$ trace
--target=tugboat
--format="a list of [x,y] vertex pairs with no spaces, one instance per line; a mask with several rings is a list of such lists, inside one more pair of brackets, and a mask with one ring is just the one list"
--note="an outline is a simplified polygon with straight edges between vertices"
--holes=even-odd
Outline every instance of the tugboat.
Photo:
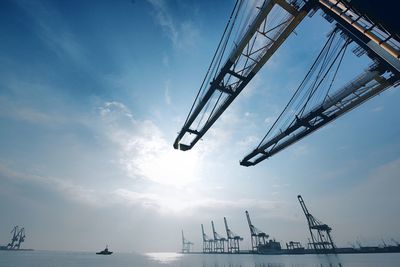
[[108,245],[105,246],[107,247],[103,250],[99,252],[96,252],[97,255],[110,255],[114,252],[108,250]]

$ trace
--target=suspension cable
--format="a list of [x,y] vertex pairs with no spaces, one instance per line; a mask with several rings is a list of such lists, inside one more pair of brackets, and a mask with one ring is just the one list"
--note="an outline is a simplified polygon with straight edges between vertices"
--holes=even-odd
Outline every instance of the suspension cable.
[[229,19],[226,25],[222,36],[216,49],[209,67],[203,80],[198,92],[197,93],[195,99],[187,116],[184,124],[186,124],[192,112],[194,107],[203,88],[203,87],[213,65],[214,65],[214,61],[217,55],[221,45],[223,41],[228,30],[230,23],[231,25],[231,20],[234,15],[235,11],[239,12],[236,10],[239,3],[241,6],[242,0],[236,0],[234,7],[232,11]]
[[315,70],[315,67],[319,64],[320,60],[324,53],[326,48],[330,42],[333,37],[334,33],[331,33],[331,34],[321,50],[316,59],[313,63],[311,67],[291,98],[288,103],[278,117],[261,141],[257,147],[257,149],[262,145],[266,138],[275,127],[282,117],[285,114],[292,103],[297,97],[300,91],[308,81],[312,75],[312,74]]

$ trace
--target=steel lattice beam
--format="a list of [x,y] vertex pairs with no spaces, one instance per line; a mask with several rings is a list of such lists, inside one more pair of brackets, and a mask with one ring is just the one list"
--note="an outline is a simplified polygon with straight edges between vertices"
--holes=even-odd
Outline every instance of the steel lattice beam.
[[378,94],[393,85],[397,77],[393,76],[386,78],[376,70],[372,70],[366,72],[354,80],[330,97],[323,103],[301,117],[296,117],[290,126],[271,138],[264,144],[251,152],[239,163],[244,166],[252,166],[268,158],[301,139],[354,108],[370,98]]
[[[277,153],[291,145],[330,122],[392,86],[397,86],[400,80],[400,62],[398,56],[399,43],[394,39],[393,35],[377,28],[375,24],[362,15],[357,13],[340,1],[332,0],[319,0],[322,9],[328,14],[333,17],[337,23],[337,27],[341,29],[343,33],[365,50],[370,58],[377,63],[373,70],[368,71],[355,79],[324,102],[317,106],[310,112],[300,117],[295,117],[289,127],[285,129],[281,129],[281,132],[271,137],[264,143],[245,156],[240,163],[243,166],[253,166]],[[382,38],[377,40],[378,32]],[[338,13],[336,9],[341,9],[342,11]]]
[[[300,7],[296,7],[283,0],[272,0],[265,1],[258,14],[238,44],[234,48],[226,62],[220,69],[214,80],[210,84],[207,90],[188,117],[186,121],[174,142],[174,148],[185,151],[191,149],[202,137],[228,107],[275,52],[308,13],[310,6],[308,2]],[[278,8],[287,13],[289,18],[285,21],[277,25],[267,25],[268,16],[273,8]],[[207,116],[207,120],[203,123],[201,115],[210,104],[215,106]],[[254,46],[258,38],[264,40],[261,46]],[[185,143],[181,140],[185,138],[190,139]]]

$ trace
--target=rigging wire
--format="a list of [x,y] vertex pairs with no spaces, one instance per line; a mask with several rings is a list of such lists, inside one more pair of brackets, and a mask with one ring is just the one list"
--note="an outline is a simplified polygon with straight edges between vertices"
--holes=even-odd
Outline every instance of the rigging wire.
[[[240,1],[240,2],[237,9],[229,29],[228,31],[221,50],[220,51],[217,57],[217,63],[214,65],[213,70],[214,74],[213,79],[218,75],[218,71],[219,71],[222,60],[229,40],[240,10],[241,10],[242,5],[243,1],[241,0]],[[204,110],[198,122],[196,129],[198,129],[203,120],[204,117],[208,110],[210,106],[211,101],[208,101],[206,105]],[[220,92],[219,97],[218,97],[207,120],[208,121],[219,102],[220,99],[222,95],[222,92]],[[209,76],[207,81],[206,84],[210,84],[211,76]],[[203,94],[204,96],[204,91]]]
[[341,65],[345,54],[349,43],[348,43],[345,48],[343,52],[337,67],[330,84],[325,96],[322,103],[325,103],[326,98],[327,98],[330,91],[335,80],[339,69]]
[[214,63],[215,58],[219,50],[227,31],[230,24],[232,18],[237,8],[239,2],[242,3],[242,0],[236,0],[234,7],[232,11],[229,19],[225,28],[221,39],[214,54],[210,65],[208,69],[197,94],[186,119],[184,124],[185,126],[190,116],[197,101],[207,78]]
[[271,127],[268,131],[266,135],[263,137],[261,141],[257,147],[257,149],[262,145],[266,138],[271,132],[275,127],[280,120],[288,110],[292,103],[297,97],[306,83],[307,83],[310,78],[310,77],[320,60],[322,56],[332,37],[332,34],[331,34],[316,59],[313,63],[311,67],[305,77],[300,84],[285,107]]
[[[296,118],[301,117],[304,113],[307,106],[314,106],[310,104],[316,102],[323,95],[320,88],[322,83],[328,81],[326,79],[331,72],[332,68],[337,65],[332,78],[322,102],[323,103],[329,93],[336,78],[339,69],[343,60],[347,47],[350,42],[347,38],[344,43],[337,30],[334,30],[331,34],[313,64],[288,103],[270,128],[257,147],[257,149],[264,144],[267,137],[275,130],[289,127],[297,121],[291,115],[296,114]],[[311,86],[304,90],[314,75],[315,72],[317,76],[313,80]],[[340,39],[334,42],[338,35]],[[295,108],[290,108],[295,104]]]
[[308,103],[311,98],[314,94],[321,84],[325,79],[327,75],[332,68],[334,64],[339,57],[342,52],[343,51],[346,46],[347,48],[348,43],[347,40],[346,42],[342,47],[339,52],[336,56],[333,62],[329,67],[325,74],[316,87],[314,91],[313,91],[308,99],[304,105],[304,106],[300,115],[302,115],[305,109],[305,107]]

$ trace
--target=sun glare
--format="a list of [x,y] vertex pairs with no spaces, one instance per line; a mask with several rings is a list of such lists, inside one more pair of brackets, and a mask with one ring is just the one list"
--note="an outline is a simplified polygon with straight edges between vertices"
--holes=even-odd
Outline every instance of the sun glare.
[[150,180],[159,184],[168,185],[180,188],[184,187],[193,182],[199,179],[199,174],[200,170],[199,163],[200,165],[199,155],[195,152],[184,152],[171,149],[167,150],[162,150],[158,153],[153,153],[147,156],[145,160],[142,160],[138,166],[139,171],[142,175]]

